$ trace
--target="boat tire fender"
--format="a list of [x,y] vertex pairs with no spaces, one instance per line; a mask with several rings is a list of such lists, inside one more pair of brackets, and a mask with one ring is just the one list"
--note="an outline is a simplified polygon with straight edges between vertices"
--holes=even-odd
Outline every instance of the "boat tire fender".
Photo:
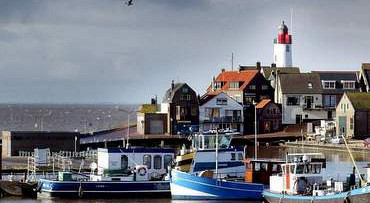
[[141,168],[137,168],[139,169],[137,170],[139,175],[142,176],[146,175],[147,171],[148,170],[144,167],[139,167]]

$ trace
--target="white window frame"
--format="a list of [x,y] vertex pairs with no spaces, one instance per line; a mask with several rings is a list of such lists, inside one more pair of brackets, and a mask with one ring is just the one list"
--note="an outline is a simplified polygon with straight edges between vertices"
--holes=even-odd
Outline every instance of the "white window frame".
[[233,81],[229,83],[229,88],[232,89],[239,89],[240,87],[239,86],[239,82],[237,81]]
[[[357,81],[346,80],[342,80],[341,82],[343,85],[343,89],[355,89],[355,82]],[[350,83],[352,87],[347,87],[349,86],[346,87],[347,84],[348,86]]]
[[[323,89],[335,89],[336,87],[336,81],[334,80],[323,80],[322,83]],[[328,87],[325,87],[326,82],[327,83],[329,84]],[[333,86],[330,84],[335,84]]]

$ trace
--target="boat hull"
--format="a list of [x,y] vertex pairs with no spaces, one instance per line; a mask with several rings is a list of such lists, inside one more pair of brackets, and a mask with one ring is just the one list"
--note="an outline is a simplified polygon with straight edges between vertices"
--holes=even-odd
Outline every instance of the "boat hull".
[[340,193],[334,195],[320,196],[307,196],[287,195],[279,194],[268,191],[265,190],[263,193],[263,197],[266,202],[271,203],[277,203],[281,202],[292,203],[314,203],[312,202],[319,203],[340,203],[367,202],[370,198],[370,186],[366,187],[352,190],[350,192],[346,192]]
[[117,197],[122,198],[129,197],[133,197],[137,196],[142,198],[149,197],[147,198],[160,197],[170,197],[170,185],[169,181],[126,181],[128,182],[120,181],[115,182],[113,181],[105,181],[107,182],[99,181],[56,181],[40,179],[40,183],[39,192],[39,197],[65,198],[84,198],[97,197],[101,198],[110,197],[108,198]]
[[196,200],[219,199],[241,199],[258,200],[262,198],[263,184],[258,184],[241,182],[229,181],[222,181],[210,178],[204,177],[200,177],[186,173],[175,170],[171,170],[171,193],[172,199],[191,199]]

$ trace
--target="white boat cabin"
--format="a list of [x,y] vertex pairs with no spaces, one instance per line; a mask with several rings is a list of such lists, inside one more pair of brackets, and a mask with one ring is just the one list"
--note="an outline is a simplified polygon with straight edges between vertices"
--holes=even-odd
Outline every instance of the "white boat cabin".
[[171,163],[174,158],[175,153],[174,149],[150,148],[130,148],[126,149],[122,148],[98,148],[97,172],[97,176],[93,174],[93,179],[100,180],[130,180],[134,177],[134,180],[158,180],[162,179],[164,175],[168,172],[168,167]]
[[[320,153],[308,153],[304,154],[287,154],[287,162],[281,165],[282,172],[276,175],[270,176],[270,190],[274,192],[281,193],[294,194],[307,194],[308,190],[312,190],[314,185],[321,185],[323,182],[323,168],[325,168],[325,159],[321,158],[316,158],[324,155]],[[288,156],[294,159],[288,162]]]

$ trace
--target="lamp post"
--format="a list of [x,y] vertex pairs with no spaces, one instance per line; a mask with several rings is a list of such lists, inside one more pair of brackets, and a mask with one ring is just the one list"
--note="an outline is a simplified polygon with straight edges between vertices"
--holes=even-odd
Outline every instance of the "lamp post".
[[[127,113],[128,119],[127,134],[127,143],[126,147],[128,147],[129,143],[130,127],[130,114],[137,112],[139,111],[137,110],[129,110],[118,108],[119,111],[123,111],[123,112]],[[123,142],[124,144],[124,139]]]
[[254,101],[253,100],[254,110],[255,116],[254,114],[255,120],[255,124],[254,128],[255,126],[254,132],[255,130],[255,159],[257,159],[257,110],[256,105],[258,104]]

